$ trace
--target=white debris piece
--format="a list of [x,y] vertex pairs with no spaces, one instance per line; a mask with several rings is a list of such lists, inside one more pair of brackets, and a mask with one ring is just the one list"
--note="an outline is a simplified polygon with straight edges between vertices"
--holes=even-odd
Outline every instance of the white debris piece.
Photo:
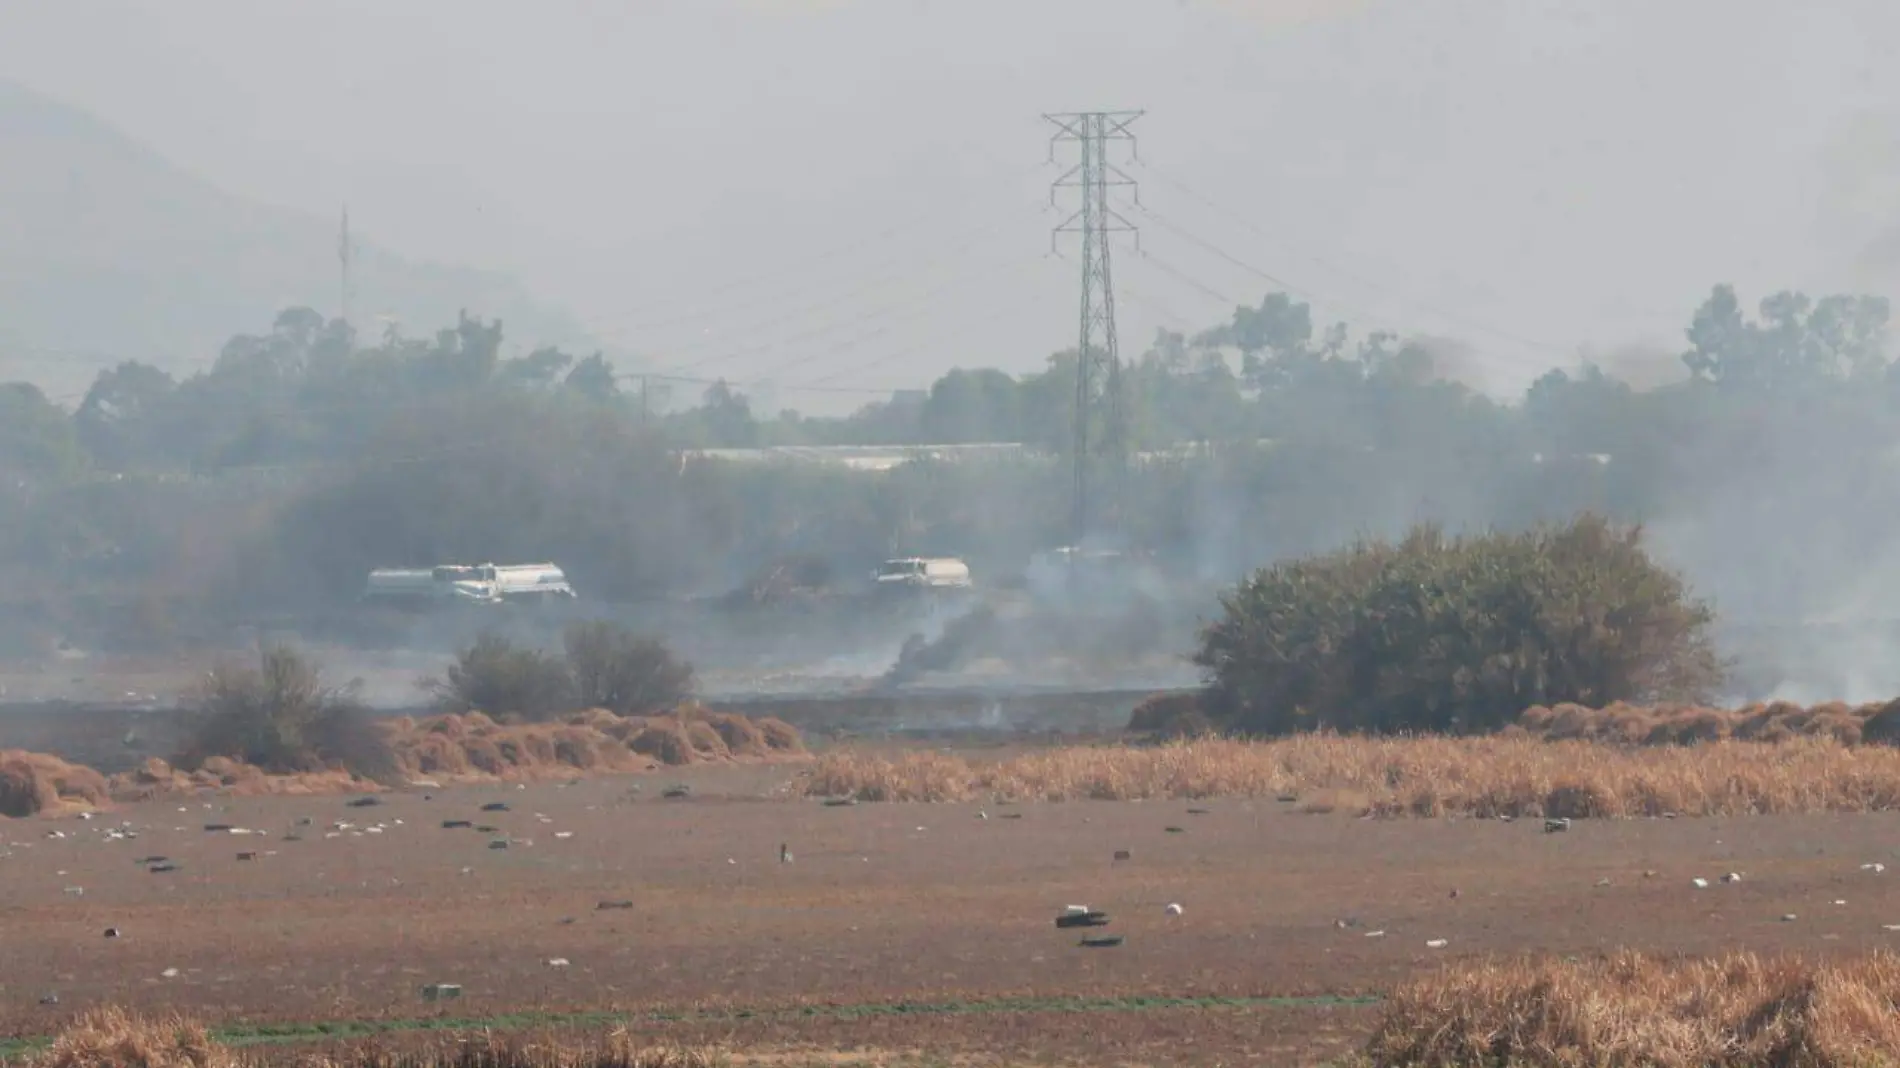
[[568,968],[569,962],[566,958],[557,957],[546,960],[546,965],[551,968],[558,969]]
[[1739,883],[1742,877],[1739,873],[1731,872],[1722,876],[1722,882],[1728,884]]
[[176,978],[179,974],[179,970],[175,967],[168,967],[160,973],[162,978]]
[[1698,889],[1706,889],[1710,884],[1706,879],[1698,877],[1692,880],[1692,884]]
[[1884,872],[1884,865],[1876,862],[1861,865],[1859,870],[1868,871],[1877,874]]
[[1076,905],[1072,904],[1065,907],[1065,912],[1072,914],[1083,914],[1090,911],[1086,905]]
[[1183,910],[1181,905],[1177,903],[1170,903],[1165,907],[1165,911],[1168,915],[1175,916],[1182,915]]
[[1448,940],[1444,939],[1434,939],[1426,942],[1427,948],[1445,948],[1448,944]]

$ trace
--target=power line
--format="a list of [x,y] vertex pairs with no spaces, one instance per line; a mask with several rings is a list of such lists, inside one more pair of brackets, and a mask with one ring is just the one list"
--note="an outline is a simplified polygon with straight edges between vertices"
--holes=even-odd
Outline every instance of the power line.
[[[741,276],[699,291],[696,297],[689,298],[688,306],[709,303],[715,299],[765,283],[778,281],[789,275],[807,277],[809,269],[945,218],[943,205],[939,202],[901,222],[873,233],[767,270]],[[592,333],[603,338],[613,338],[640,331],[704,318],[718,310],[706,306],[698,311],[653,322],[615,325]],[[679,299],[667,298],[628,305],[628,309],[636,313],[665,307],[678,308],[682,303]],[[1012,171],[1012,177],[1018,180],[1030,177],[1043,169],[1039,166],[1025,171]],[[987,184],[977,183],[970,188],[988,188]]]
[[[840,329],[875,321],[901,309],[915,307],[920,311],[929,311],[935,297],[964,288],[974,282],[991,281],[1004,276],[1004,272],[1018,270],[1040,259],[1019,257],[982,264],[978,269],[957,275],[908,298],[883,305],[869,312],[841,320],[834,320],[800,332],[770,338],[706,359],[685,361],[660,368],[659,373],[700,371],[788,344],[822,337]],[[890,325],[855,335],[842,344],[847,348],[890,332]],[[789,366],[796,366],[818,356],[795,358]]]
[[[1447,320],[1516,344],[1555,353],[1568,357],[1572,352],[1561,346],[1523,336],[1491,326],[1429,302],[1407,298],[1405,302],[1443,317]],[[1222,214],[1264,238],[1274,240],[1274,236],[1244,215],[1219,203],[1151,165],[1146,165],[1144,169],[1165,184],[1207,207]],[[1361,274],[1314,256],[1307,256],[1312,262],[1375,290],[1391,292],[1391,286],[1385,286]],[[1298,287],[1241,263],[1224,253],[1218,253],[1244,269],[1260,274],[1289,291],[1306,295],[1311,299],[1324,299],[1301,291]],[[1168,224],[1156,217],[1157,223]]]

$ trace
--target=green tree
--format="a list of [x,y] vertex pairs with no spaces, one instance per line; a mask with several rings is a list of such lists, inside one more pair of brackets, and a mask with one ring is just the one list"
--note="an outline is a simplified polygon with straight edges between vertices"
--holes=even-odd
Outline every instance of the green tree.
[[72,423],[65,412],[49,401],[37,387],[26,383],[0,384],[0,478],[18,478],[62,480],[77,475],[84,465],[84,456]]
[[1651,561],[1640,545],[1640,532],[1587,516],[1566,525],[1454,539],[1429,526],[1415,529],[1400,543],[1362,542],[1348,549],[1268,567],[1222,598],[1222,616],[1206,628],[1196,660],[1209,674],[1208,711],[1229,729],[1266,734],[1318,728],[1375,731],[1491,731],[1510,723],[1528,706],[1571,702],[1598,707],[1618,701],[1694,700],[1722,680],[1709,635],[1713,610],[1691,596],[1682,579]]

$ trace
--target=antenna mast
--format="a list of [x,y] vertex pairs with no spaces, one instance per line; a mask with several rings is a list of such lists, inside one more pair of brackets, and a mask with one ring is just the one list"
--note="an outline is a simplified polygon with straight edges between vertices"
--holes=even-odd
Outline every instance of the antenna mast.
[[347,205],[343,205],[341,223],[337,248],[340,267],[340,319],[347,325],[350,320],[350,300],[351,296],[350,273],[353,249],[350,235]]

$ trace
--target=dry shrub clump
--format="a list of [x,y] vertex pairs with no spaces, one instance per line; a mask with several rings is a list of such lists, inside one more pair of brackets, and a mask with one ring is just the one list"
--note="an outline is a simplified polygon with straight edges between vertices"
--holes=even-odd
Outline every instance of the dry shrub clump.
[[160,758],[150,758],[134,770],[111,777],[109,791],[114,801],[134,802],[214,791],[241,796],[303,796],[378,790],[379,784],[341,769],[291,773],[271,773],[253,765],[223,757],[208,757],[190,772],[177,768]]
[[1391,994],[1366,1052],[1372,1065],[1414,1068],[1483,1064],[1523,1066],[1650,1065],[1666,1068],[1779,1065],[1862,1067],[1900,1062],[1900,957],[1883,952],[1858,960],[1811,962],[1795,958],[1766,959],[1744,952],[1711,959],[1673,960],[1627,952],[1584,962],[1486,961],[1459,964],[1408,984]]
[[19,818],[77,808],[97,807],[105,803],[109,794],[107,779],[95,770],[72,764],[55,756],[18,750],[0,751],[0,816]]
[[[709,1053],[690,1049],[644,1048],[623,1028],[598,1035],[558,1032],[533,1035],[486,1032],[460,1034],[395,1045],[368,1041],[334,1047],[321,1055],[302,1057],[298,1062],[321,1068],[710,1068],[719,1061]],[[147,1019],[111,1007],[89,1013],[60,1033],[49,1050],[23,1062],[31,1068],[260,1068],[267,1059],[243,1055],[213,1041],[204,1026],[181,1018]]]
[[1836,702],[1806,707],[1788,702],[1756,703],[1735,710],[1671,704],[1646,706],[1618,703],[1596,710],[1572,704],[1530,707],[1520,715],[1516,726],[1537,737],[1552,740],[1578,739],[1626,745],[1686,745],[1723,739],[1774,742],[1806,737],[1825,737],[1847,745],[1900,743],[1900,699],[1854,706]]
[[803,754],[804,747],[795,730],[771,721],[754,722],[736,714],[710,712],[691,706],[665,716],[622,717],[598,708],[577,713],[558,723],[500,723],[479,712],[437,715],[418,721],[407,719],[391,720],[387,727],[396,761],[412,776],[440,779],[522,779],[569,775],[575,771],[628,772],[655,766],[759,760]]
[[1051,749],[992,762],[977,762],[954,755],[922,752],[889,757],[844,751],[821,755],[804,786],[810,796],[850,796],[867,801],[959,801],[989,798],[1041,801],[1232,797],[1295,798],[1315,809],[1387,816],[1554,816],[1588,818],[1878,811],[1900,808],[1900,750],[1886,747],[1848,747],[1824,738],[1801,738],[1778,744],[1730,740],[1689,747],[1621,747],[1581,741],[1545,742],[1527,736],[1366,738],[1321,733],[1269,741],[1211,739],[1149,746],[1112,746]]

